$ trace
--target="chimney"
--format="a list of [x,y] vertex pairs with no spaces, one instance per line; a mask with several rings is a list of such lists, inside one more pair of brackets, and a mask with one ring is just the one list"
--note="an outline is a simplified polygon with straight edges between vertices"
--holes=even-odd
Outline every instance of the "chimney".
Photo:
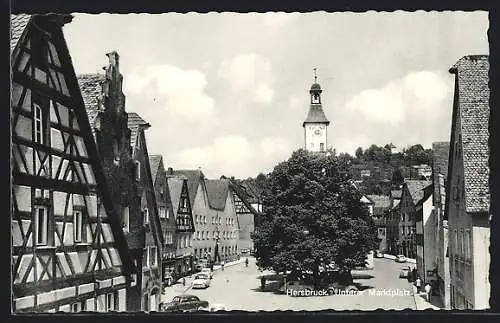
[[119,56],[117,52],[116,51],[112,51],[112,52],[106,54],[108,57],[109,61],[109,65],[113,66],[114,68],[115,66],[118,71],[119,65]]
[[168,167],[167,175],[173,175],[173,168],[172,167]]

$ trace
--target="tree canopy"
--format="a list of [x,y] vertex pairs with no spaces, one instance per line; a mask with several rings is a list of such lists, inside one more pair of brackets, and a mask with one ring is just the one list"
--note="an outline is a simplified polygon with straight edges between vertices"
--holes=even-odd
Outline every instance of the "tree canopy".
[[287,270],[317,271],[321,264],[335,263],[341,270],[349,271],[364,262],[367,254],[377,246],[376,229],[366,207],[360,202],[361,194],[353,185],[349,174],[350,160],[344,156],[327,156],[308,153],[302,149],[293,153],[289,159],[277,165],[267,177],[267,184],[262,196],[265,207],[261,220],[253,236],[258,266],[263,269],[272,269],[279,272]]

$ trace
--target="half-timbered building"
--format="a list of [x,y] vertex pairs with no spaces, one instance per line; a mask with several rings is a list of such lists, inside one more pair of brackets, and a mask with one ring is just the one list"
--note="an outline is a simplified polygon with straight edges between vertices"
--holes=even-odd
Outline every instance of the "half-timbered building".
[[142,225],[143,242],[142,249],[142,255],[138,255],[138,263],[142,265],[142,272],[138,281],[138,285],[141,289],[142,297],[141,307],[143,311],[158,311],[159,307],[162,288],[162,279],[161,260],[163,241],[154,188],[145,135],[145,130],[149,128],[150,124],[145,121],[136,113],[128,113],[128,126],[131,132],[131,142],[132,155],[135,165],[135,179],[137,183],[140,202]]
[[163,281],[166,286],[169,286],[174,283],[174,278],[171,273],[174,271],[176,250],[175,244],[174,242],[177,237],[176,234],[176,221],[173,210],[167,183],[166,171],[164,167],[163,158],[161,155],[152,155],[149,157],[153,182],[159,214],[161,229],[163,236],[164,244],[162,248],[162,252],[161,263],[163,275]]
[[12,136],[12,176],[13,180],[11,200],[12,284],[12,304],[14,312],[95,311],[126,311],[127,290],[131,283],[130,273],[133,269],[118,216],[110,197],[73,66],[62,30],[62,26],[72,21],[72,17],[68,15],[22,15],[11,16],[11,42],[12,90],[11,94]]
[[[144,242],[143,228],[141,214],[141,201],[135,176],[135,164],[130,146],[131,132],[128,126],[128,115],[125,108],[125,96],[122,90],[122,75],[119,69],[119,55],[115,51],[107,54],[109,62],[104,69],[106,73],[82,74],[77,77],[89,120],[97,147],[99,155],[115,210],[120,214],[122,229],[125,235],[131,257],[136,263],[140,263]],[[140,286],[136,285],[129,290],[127,302],[129,311],[140,311],[142,295]],[[142,275],[141,266],[136,267],[140,270],[133,275],[134,279]]]
[[191,273],[194,269],[192,236],[195,229],[193,221],[192,209],[188,187],[188,178],[180,174],[174,174],[172,168],[169,168],[167,172],[167,183],[176,224],[176,233],[175,248],[176,246],[174,271],[172,274],[175,280]]

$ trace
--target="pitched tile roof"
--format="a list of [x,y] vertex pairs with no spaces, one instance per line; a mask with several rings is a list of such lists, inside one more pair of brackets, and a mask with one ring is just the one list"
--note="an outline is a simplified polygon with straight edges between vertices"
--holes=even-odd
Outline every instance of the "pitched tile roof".
[[128,117],[128,127],[131,131],[131,139],[130,143],[132,147],[135,147],[138,134],[141,127],[148,128],[151,126],[148,122],[141,118],[138,114],[134,112],[129,112],[131,113],[127,113]]
[[436,142],[432,143],[433,171],[432,179],[434,187],[434,195],[433,197],[435,206],[441,202],[441,198],[439,180],[439,174],[440,174],[447,178],[448,169],[449,153],[450,146],[449,142]]
[[78,83],[80,88],[91,127],[93,133],[95,136],[95,121],[101,109],[99,105],[99,100],[102,95],[102,84],[105,80],[105,75],[96,73],[92,74],[81,74],[77,76]]
[[180,199],[182,191],[183,184],[186,179],[182,176],[177,176],[167,175],[167,185],[173,210],[174,216],[177,216],[177,214],[179,207],[180,203]]
[[230,188],[234,191],[249,210],[250,212],[254,214],[258,214],[258,213],[253,206],[252,206],[250,201],[248,200],[252,198],[252,196],[246,190],[244,186],[237,180],[233,179],[230,179],[229,182]]
[[424,197],[424,188],[429,187],[427,186],[432,185],[432,182],[424,180],[405,180],[404,185],[408,186],[407,187],[413,202],[415,205],[419,203]]
[[389,196],[381,195],[368,195],[368,198],[374,202],[374,214],[375,216],[379,216],[383,215],[385,211],[389,209],[391,205],[390,197]]
[[229,190],[229,180],[225,179],[211,180],[206,179],[205,181],[206,191],[207,189],[208,203],[210,208],[218,210],[225,210],[226,202]]
[[390,196],[396,199],[401,199],[402,194],[402,190],[391,190],[390,194],[392,195]]
[[156,181],[157,174],[161,163],[162,163],[162,156],[160,155],[150,155],[149,158],[151,173],[152,174],[153,186]]
[[202,179],[204,179],[204,175],[201,170],[197,169],[198,170],[174,170],[173,173],[175,175],[180,175],[185,176],[186,179],[187,177],[187,183],[189,194],[190,200],[190,204],[194,206],[194,202],[198,189],[198,187]]
[[397,199],[398,200],[393,200],[393,205],[391,209],[391,210],[395,210],[397,209],[399,205],[401,200]]
[[11,54],[13,53],[19,41],[22,37],[32,17],[32,15],[26,14],[19,14],[15,15],[10,15],[11,27],[11,41],[10,39]]
[[330,123],[325,114],[321,105],[315,104],[311,104],[308,113],[306,120],[302,123],[304,127],[306,123],[324,123],[328,125]]
[[489,103],[489,97],[490,93],[488,83],[489,62],[487,55],[474,55],[462,57],[449,71],[455,74],[458,86],[458,100],[454,107],[454,119],[457,124],[452,125],[454,130],[456,126],[460,127],[464,176],[465,205],[467,212],[488,212],[490,203],[489,180],[489,131],[488,127],[490,110]]

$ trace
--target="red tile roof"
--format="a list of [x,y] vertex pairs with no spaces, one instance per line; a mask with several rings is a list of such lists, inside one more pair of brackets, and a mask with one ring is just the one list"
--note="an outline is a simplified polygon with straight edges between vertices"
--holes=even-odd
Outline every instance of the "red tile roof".
[[452,125],[452,132],[456,127],[460,127],[464,177],[464,184],[466,212],[488,212],[490,203],[489,180],[489,131],[488,127],[490,110],[489,103],[489,63],[487,55],[473,55],[463,57],[450,69],[450,73],[456,74],[458,99],[454,107],[453,118],[456,124]]
[[23,36],[32,17],[32,15],[26,14],[19,14],[17,15],[10,15],[11,25],[11,41],[10,39],[11,55],[14,51],[14,50],[22,37]]
[[140,117],[137,113],[133,112],[129,113],[127,113],[128,117],[128,127],[131,131],[131,139],[130,143],[132,147],[136,147],[136,142],[139,130],[142,127],[146,129],[150,127],[151,125],[146,121]]
[[226,202],[229,190],[229,180],[225,179],[211,180],[206,179],[205,182],[206,189],[207,191],[208,201],[210,208],[218,210],[225,210]]
[[153,186],[156,181],[157,174],[160,166],[162,163],[162,156],[160,155],[150,155],[149,157],[150,167],[152,176]]
[[93,134],[95,134],[95,121],[101,109],[98,104],[99,100],[102,95],[102,85],[106,78],[104,74],[93,73],[95,74],[82,74],[77,76],[78,82],[89,120]]
[[413,202],[415,205],[419,203],[423,199],[425,195],[424,193],[424,189],[428,187],[430,185],[432,185],[432,182],[423,180],[405,180],[404,185],[407,186],[409,192]]

